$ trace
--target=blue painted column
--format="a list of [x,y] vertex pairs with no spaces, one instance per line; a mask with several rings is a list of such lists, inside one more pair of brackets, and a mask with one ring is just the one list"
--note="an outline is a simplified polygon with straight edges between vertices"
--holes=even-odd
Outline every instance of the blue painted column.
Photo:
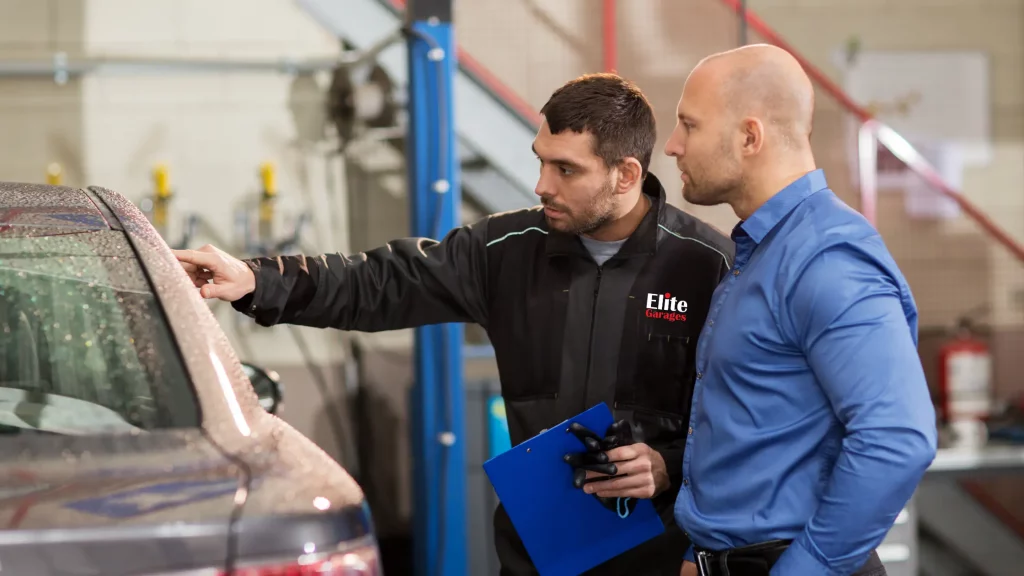
[[[466,470],[462,347],[464,341],[462,324],[447,324],[417,328],[415,336],[415,380],[410,415],[413,453],[414,539],[415,570],[417,576],[467,576],[466,491]],[[409,0],[407,7],[410,130],[408,140],[409,191],[412,235],[438,239],[460,223],[461,192],[454,125],[453,81],[456,71],[456,52],[451,19],[453,0]]]

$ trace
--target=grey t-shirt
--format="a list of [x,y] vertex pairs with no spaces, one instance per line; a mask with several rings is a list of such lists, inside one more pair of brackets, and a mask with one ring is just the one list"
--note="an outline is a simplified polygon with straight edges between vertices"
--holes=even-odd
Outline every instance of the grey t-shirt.
[[617,253],[621,247],[626,241],[626,239],[615,241],[599,241],[581,235],[579,237],[583,244],[596,262],[600,266]]

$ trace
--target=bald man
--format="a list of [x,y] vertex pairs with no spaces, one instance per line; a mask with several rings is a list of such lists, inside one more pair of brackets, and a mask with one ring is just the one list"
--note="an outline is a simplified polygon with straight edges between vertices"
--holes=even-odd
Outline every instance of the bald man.
[[675,518],[692,540],[682,572],[707,574],[811,576],[880,575],[886,572],[874,551],[915,489],[936,451],[935,415],[917,351],[917,312],[909,287],[875,229],[829,190],[824,173],[816,167],[810,141],[815,94],[808,78],[792,55],[773,46],[755,45],[717,54],[702,61],[688,76],[678,107],[678,123],[665,148],[681,170],[684,199],[698,205],[729,204],[741,221],[732,232],[737,254],[731,272],[716,290],[698,342],[696,379]]

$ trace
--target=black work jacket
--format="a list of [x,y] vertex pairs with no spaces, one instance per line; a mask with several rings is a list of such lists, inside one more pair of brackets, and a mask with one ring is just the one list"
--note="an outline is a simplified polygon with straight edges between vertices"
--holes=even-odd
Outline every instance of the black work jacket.
[[512,444],[519,443],[603,401],[617,416],[632,421],[635,440],[658,450],[666,462],[672,487],[654,502],[667,521],[679,488],[694,378],[696,340],[707,315],[713,290],[732,265],[734,251],[732,241],[711,227],[665,202],[665,190],[654,175],[647,175],[643,187],[652,208],[616,255],[598,267],[578,237],[549,229],[541,207],[496,214],[451,231],[441,241],[419,238],[400,239],[358,255],[290,256],[247,260],[257,275],[255,292],[233,304],[264,326],[284,323],[372,332],[448,322],[475,322],[486,328],[495,352]]

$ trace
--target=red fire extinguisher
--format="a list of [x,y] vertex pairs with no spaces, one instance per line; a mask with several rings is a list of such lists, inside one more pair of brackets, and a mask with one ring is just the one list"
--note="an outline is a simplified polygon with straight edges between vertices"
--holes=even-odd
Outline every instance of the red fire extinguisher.
[[947,423],[970,420],[977,421],[985,421],[991,414],[993,401],[992,392],[991,356],[989,347],[974,331],[969,319],[963,317],[958,323],[955,335],[941,347],[939,372],[941,405],[940,412],[942,419]]

